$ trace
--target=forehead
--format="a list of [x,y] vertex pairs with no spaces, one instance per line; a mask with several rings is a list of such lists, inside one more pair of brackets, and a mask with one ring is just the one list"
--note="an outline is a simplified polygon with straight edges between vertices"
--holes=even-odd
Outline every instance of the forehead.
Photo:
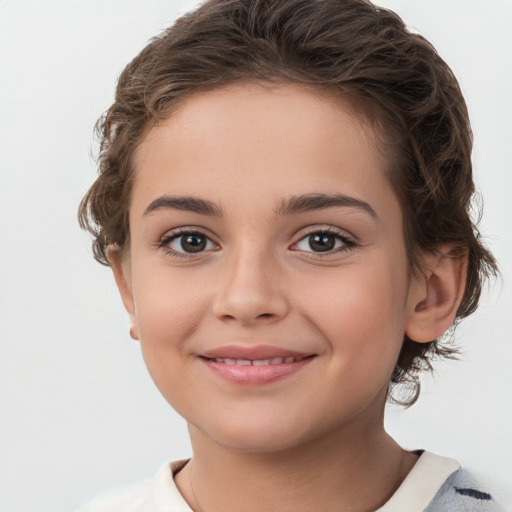
[[386,163],[375,137],[367,122],[346,99],[334,97],[299,85],[237,84],[190,96],[165,120],[150,130],[135,153],[135,181],[133,193],[134,207],[142,209],[159,194],[180,194],[204,196],[218,203],[239,201],[243,204],[251,204],[258,193],[268,198],[268,204],[290,195],[339,192],[356,198],[389,201],[389,196],[394,196],[385,174]]

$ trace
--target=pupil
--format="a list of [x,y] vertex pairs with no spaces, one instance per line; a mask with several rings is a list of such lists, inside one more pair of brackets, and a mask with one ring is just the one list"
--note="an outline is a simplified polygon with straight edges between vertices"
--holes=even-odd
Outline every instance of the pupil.
[[188,235],[183,237],[182,236],[181,245],[184,251],[192,253],[203,251],[206,246],[206,238],[199,235]]
[[309,244],[312,249],[318,252],[325,252],[333,249],[335,245],[335,240],[333,236],[328,234],[314,234],[309,236]]

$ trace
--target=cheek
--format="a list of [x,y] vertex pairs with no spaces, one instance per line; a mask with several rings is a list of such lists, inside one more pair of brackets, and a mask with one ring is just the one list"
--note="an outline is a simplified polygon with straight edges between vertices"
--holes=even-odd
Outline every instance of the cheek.
[[[159,368],[165,373],[183,354],[186,347],[186,342],[198,327],[208,309],[209,299],[203,288],[190,284],[190,280],[181,280],[171,272],[166,273],[160,272],[145,272],[134,277],[134,289],[135,313],[141,346],[145,361],[154,379]],[[181,367],[176,363],[174,370]]]
[[335,362],[344,368],[343,374],[357,372],[362,368],[371,373],[371,367],[380,374],[380,369],[386,372],[391,370],[400,350],[405,329],[405,300],[406,281],[403,270],[395,273],[393,264],[389,263],[386,269],[381,265],[368,265],[343,269],[339,274],[316,282],[315,290],[301,293],[304,300],[302,310],[311,312],[310,319],[328,340]]
[[[182,414],[189,409],[187,398],[190,392],[193,395],[198,393],[193,384],[189,379],[187,362],[191,357],[188,348],[187,342],[197,329],[204,314],[204,309],[198,296],[192,289],[167,286],[163,282],[153,283],[147,281],[139,290],[136,296],[137,319],[142,356],[148,371],[157,388],[172,407]],[[187,392],[183,392],[185,381]]]

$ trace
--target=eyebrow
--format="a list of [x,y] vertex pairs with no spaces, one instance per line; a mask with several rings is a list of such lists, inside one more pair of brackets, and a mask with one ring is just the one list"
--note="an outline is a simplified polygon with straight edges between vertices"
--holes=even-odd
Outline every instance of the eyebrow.
[[348,207],[361,209],[375,219],[379,219],[373,208],[366,202],[359,199],[341,194],[332,194],[314,193],[297,196],[294,196],[282,202],[275,211],[279,215],[289,215],[335,207]]
[[[375,219],[379,218],[373,208],[366,202],[359,199],[341,194],[312,193],[297,196],[293,196],[281,202],[274,211],[278,215],[290,215],[336,207],[346,207],[357,208],[369,214]],[[190,196],[175,196],[163,195],[152,201],[145,210],[143,216],[147,216],[152,212],[161,209],[171,209],[196,213],[203,215],[220,217],[224,214],[223,208],[213,202],[208,200]]]
[[213,216],[223,216],[223,209],[211,201],[199,198],[188,196],[171,196],[165,195],[159,197],[151,202],[145,210],[143,216],[147,216],[152,212],[161,209],[171,209],[192,212],[204,215]]

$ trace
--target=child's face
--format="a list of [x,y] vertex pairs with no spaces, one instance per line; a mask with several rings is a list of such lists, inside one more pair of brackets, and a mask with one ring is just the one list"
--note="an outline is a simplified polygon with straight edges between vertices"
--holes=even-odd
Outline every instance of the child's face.
[[[358,432],[367,436],[368,429],[381,425],[386,390],[417,300],[416,281],[409,278],[399,203],[384,173],[385,165],[371,133],[341,101],[335,102],[299,86],[260,87],[238,85],[190,97],[168,120],[151,130],[136,153],[136,174],[130,211],[130,251],[123,264],[125,285],[120,277],[120,266],[112,262],[149,371],[162,394],[191,425],[196,434],[233,449],[264,452],[296,446],[331,432]],[[207,359],[215,357],[260,361],[263,366],[231,365],[232,361]],[[309,356],[301,362],[284,362],[278,358],[294,355]],[[260,360],[274,358],[273,365]]]

